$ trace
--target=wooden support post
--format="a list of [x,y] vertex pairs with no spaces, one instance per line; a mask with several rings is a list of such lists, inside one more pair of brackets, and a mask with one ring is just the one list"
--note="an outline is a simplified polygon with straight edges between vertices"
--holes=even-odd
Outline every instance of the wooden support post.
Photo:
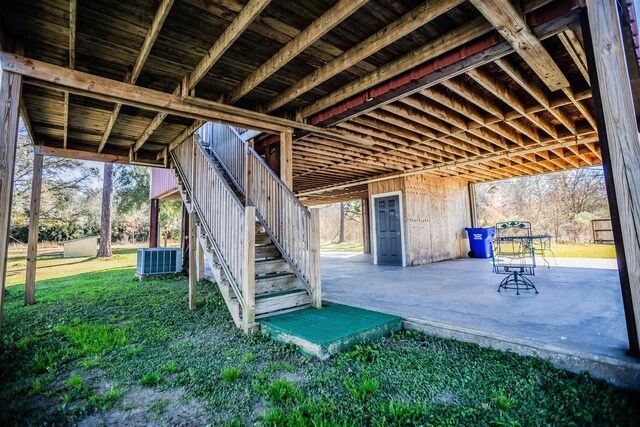
[[[280,144],[274,144],[266,147],[267,159],[268,159],[267,164],[272,171],[273,171],[280,177],[281,172],[280,163]],[[273,151],[270,150],[273,149]]]
[[250,206],[251,188],[250,190],[251,174],[250,159],[251,157],[249,149],[251,148],[248,142],[244,142],[244,167],[243,186],[245,193],[245,206]]
[[362,208],[361,210],[362,214],[363,238],[363,252],[370,255],[371,251],[370,221],[369,216],[370,215],[369,202],[369,198],[364,198],[361,200]]
[[196,182],[197,178],[197,153],[199,148],[194,139],[195,137],[191,135],[193,149],[192,153],[191,188],[191,204],[189,214],[189,272],[189,306],[190,310],[196,310],[196,294],[197,272],[197,258],[196,249],[198,244],[197,235],[196,237],[197,229],[196,192],[197,186]]
[[242,283],[243,313],[243,328],[246,333],[252,332],[255,327],[255,227],[256,215],[254,206],[245,206],[245,217],[243,245],[243,266]]
[[181,236],[182,260],[182,267],[183,271],[188,272],[189,254],[189,236],[190,216],[188,211],[184,202],[183,201],[182,206]]
[[320,269],[320,216],[318,208],[310,208],[310,220],[309,249],[310,278],[309,278],[311,289],[311,304],[313,307],[320,308],[322,307],[322,295]]
[[25,305],[32,305],[35,301],[34,297],[35,291],[36,268],[39,222],[43,161],[43,155],[34,153],[33,173],[28,234],[28,242],[24,302]]
[[[251,197],[251,179],[253,171],[251,169],[251,164],[250,160],[252,156],[250,150],[254,149],[254,140],[253,138],[245,142],[245,181],[244,185],[245,193],[245,202],[246,206],[249,206]],[[268,153],[268,146],[267,151]]]
[[282,132],[280,139],[280,178],[289,189],[293,191],[293,182],[292,137],[293,136],[291,132]]
[[469,202],[470,212],[471,227],[477,227],[477,207],[476,192],[476,188],[474,183],[468,183]]
[[11,210],[16,147],[22,83],[22,76],[4,71],[0,69],[0,283],[0,333],[1,335],[7,261],[8,249],[8,240]]
[[200,240],[196,238],[197,258],[197,276],[196,278],[198,282],[205,280],[205,256],[204,249],[200,242]]
[[189,214],[189,244],[188,242],[189,250],[189,270],[188,274],[189,290],[189,309],[193,311],[196,309],[196,285],[197,281],[196,250],[197,243],[196,228],[196,214],[194,209],[192,208]]
[[616,0],[587,0],[588,25],[583,19],[583,30],[589,65],[598,128],[612,216],[612,222],[618,258],[623,300],[629,340],[630,354],[640,358],[640,198],[640,143],[622,37],[620,20]]
[[149,241],[149,247],[154,248],[158,247],[159,243],[159,199],[150,199],[150,218]]

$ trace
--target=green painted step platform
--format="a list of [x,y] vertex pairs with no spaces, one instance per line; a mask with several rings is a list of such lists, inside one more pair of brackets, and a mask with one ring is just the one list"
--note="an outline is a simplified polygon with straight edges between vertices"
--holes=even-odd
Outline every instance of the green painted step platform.
[[260,320],[262,331],[276,341],[299,346],[302,352],[324,359],[337,352],[345,350],[363,341],[371,341],[402,329],[402,321],[400,317],[383,313],[333,303],[322,308],[308,308],[288,313],[268,317]]

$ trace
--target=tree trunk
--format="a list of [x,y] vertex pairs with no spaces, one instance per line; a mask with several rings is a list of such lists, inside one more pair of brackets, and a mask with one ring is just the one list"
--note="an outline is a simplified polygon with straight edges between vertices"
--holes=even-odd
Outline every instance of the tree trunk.
[[112,257],[111,240],[112,231],[111,228],[112,223],[111,216],[113,181],[113,163],[105,163],[104,168],[103,190],[102,199],[101,222],[100,241],[98,253],[97,257]]
[[339,235],[339,239],[338,243],[344,243],[344,202],[340,202],[340,224]]

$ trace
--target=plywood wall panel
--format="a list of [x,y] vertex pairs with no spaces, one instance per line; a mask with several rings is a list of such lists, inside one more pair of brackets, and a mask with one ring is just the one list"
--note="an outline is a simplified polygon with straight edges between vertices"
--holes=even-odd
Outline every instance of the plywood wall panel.
[[407,265],[418,265],[445,260],[459,258],[465,256],[465,228],[471,224],[470,213],[468,187],[465,181],[454,178],[440,178],[426,175],[407,177],[405,181],[405,240]]
[[[400,191],[403,209],[405,258],[407,265],[419,265],[463,257],[468,252],[465,227],[471,226],[468,186],[466,181],[456,178],[441,178],[430,175],[419,175],[369,184],[369,195],[374,195]],[[371,215],[375,215],[372,208]]]

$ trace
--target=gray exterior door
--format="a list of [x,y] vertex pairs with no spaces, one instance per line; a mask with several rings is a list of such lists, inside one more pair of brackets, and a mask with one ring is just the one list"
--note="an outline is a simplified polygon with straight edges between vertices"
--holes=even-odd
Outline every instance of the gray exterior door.
[[394,196],[375,198],[376,249],[377,255],[377,264],[388,265],[402,265],[401,214],[400,216],[399,195]]

